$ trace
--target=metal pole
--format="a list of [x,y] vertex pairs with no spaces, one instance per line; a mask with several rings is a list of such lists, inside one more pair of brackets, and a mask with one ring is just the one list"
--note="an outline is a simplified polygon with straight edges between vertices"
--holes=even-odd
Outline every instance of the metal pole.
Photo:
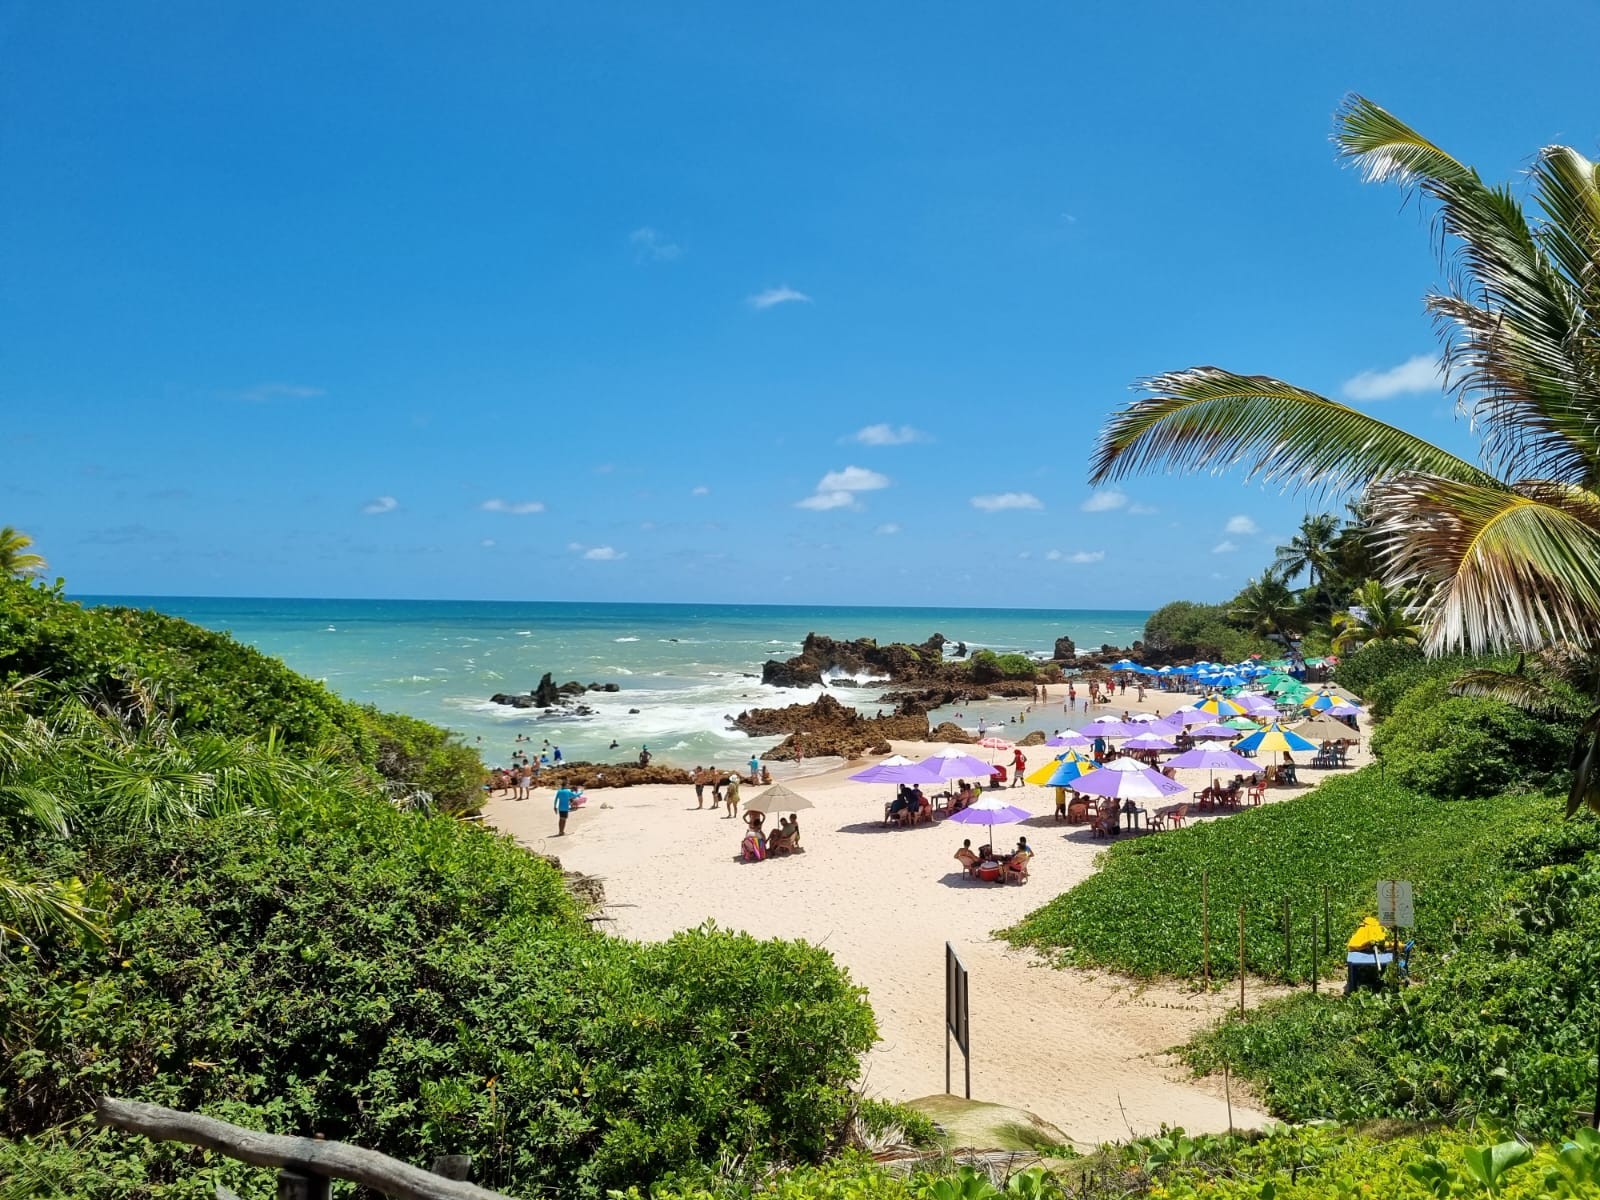
[[1209,892],[1208,883],[1208,869],[1202,869],[1202,928],[1203,950],[1203,982],[1208,989],[1211,981],[1210,958]]
[[1323,885],[1323,953],[1332,953],[1331,940],[1331,919],[1330,890],[1328,885]]
[[951,1087],[951,1069],[952,1065],[951,1056],[951,1036],[948,1019],[946,1025],[946,1094],[952,1094]]

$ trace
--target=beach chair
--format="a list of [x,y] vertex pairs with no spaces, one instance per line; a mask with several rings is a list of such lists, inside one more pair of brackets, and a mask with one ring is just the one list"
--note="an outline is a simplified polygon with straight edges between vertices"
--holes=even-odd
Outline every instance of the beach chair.
[[1264,801],[1265,788],[1263,784],[1258,783],[1250,786],[1247,793],[1249,802],[1252,806],[1260,806]]
[[1025,882],[1028,878],[1028,861],[1032,854],[1020,853],[1015,855],[1002,866],[1002,882]]
[[981,861],[975,853],[963,847],[956,852],[954,856],[962,866],[964,876],[977,879],[977,870]]
[[1182,828],[1187,815],[1189,806],[1186,804],[1181,804],[1171,811],[1167,818],[1172,828]]

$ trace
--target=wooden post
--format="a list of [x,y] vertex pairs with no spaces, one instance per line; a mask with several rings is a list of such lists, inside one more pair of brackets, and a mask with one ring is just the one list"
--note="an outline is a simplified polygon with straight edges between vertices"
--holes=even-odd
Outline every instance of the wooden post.
[[1317,914],[1313,911],[1311,921],[1311,988],[1314,994],[1318,993],[1320,969],[1318,930],[1317,926],[1318,922]]
[[1227,1107],[1227,1113],[1230,1138],[1234,1133],[1234,1127],[1231,1106],[1231,1075],[1229,1061],[1225,1058],[1223,1064],[1224,1072],[1225,1099]]
[[1240,991],[1239,1008],[1240,1016],[1243,1017],[1245,1012],[1245,906],[1241,904],[1238,911],[1238,966]]
[[1202,869],[1202,925],[1203,983],[1208,988],[1211,981],[1210,958],[1209,894],[1208,881],[1208,869]]
[[1284,961],[1285,970],[1284,974],[1286,983],[1292,983],[1291,916],[1291,909],[1289,896],[1284,893],[1283,900]]
[[1331,915],[1330,892],[1328,885],[1323,885],[1323,953],[1332,953],[1331,938]]

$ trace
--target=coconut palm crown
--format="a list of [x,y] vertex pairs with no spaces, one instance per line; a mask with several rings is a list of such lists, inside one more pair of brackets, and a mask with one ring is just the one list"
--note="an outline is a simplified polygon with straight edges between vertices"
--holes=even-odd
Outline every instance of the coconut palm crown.
[[1444,339],[1443,380],[1483,438],[1480,466],[1359,410],[1278,379],[1205,366],[1153,376],[1141,384],[1148,394],[1112,416],[1100,434],[1091,465],[1091,482],[1099,485],[1152,467],[1242,471],[1290,490],[1359,489],[1385,583],[1424,596],[1418,613],[1429,651],[1600,645],[1600,182],[1595,165],[1571,148],[1550,145],[1539,152],[1530,169],[1532,218],[1510,186],[1493,185],[1370,101],[1354,95],[1339,109],[1335,139],[1341,154],[1370,180],[1391,181],[1419,191],[1436,203],[1450,286],[1425,298]]

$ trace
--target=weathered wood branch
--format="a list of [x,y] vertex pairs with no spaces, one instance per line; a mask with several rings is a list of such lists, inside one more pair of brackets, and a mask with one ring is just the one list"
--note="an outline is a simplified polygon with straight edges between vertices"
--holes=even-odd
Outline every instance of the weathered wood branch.
[[141,1102],[104,1098],[97,1104],[97,1123],[158,1140],[181,1142],[217,1152],[254,1166],[283,1168],[355,1182],[398,1200],[511,1200],[470,1183],[449,1180],[377,1152],[341,1143],[257,1132],[213,1118]]

